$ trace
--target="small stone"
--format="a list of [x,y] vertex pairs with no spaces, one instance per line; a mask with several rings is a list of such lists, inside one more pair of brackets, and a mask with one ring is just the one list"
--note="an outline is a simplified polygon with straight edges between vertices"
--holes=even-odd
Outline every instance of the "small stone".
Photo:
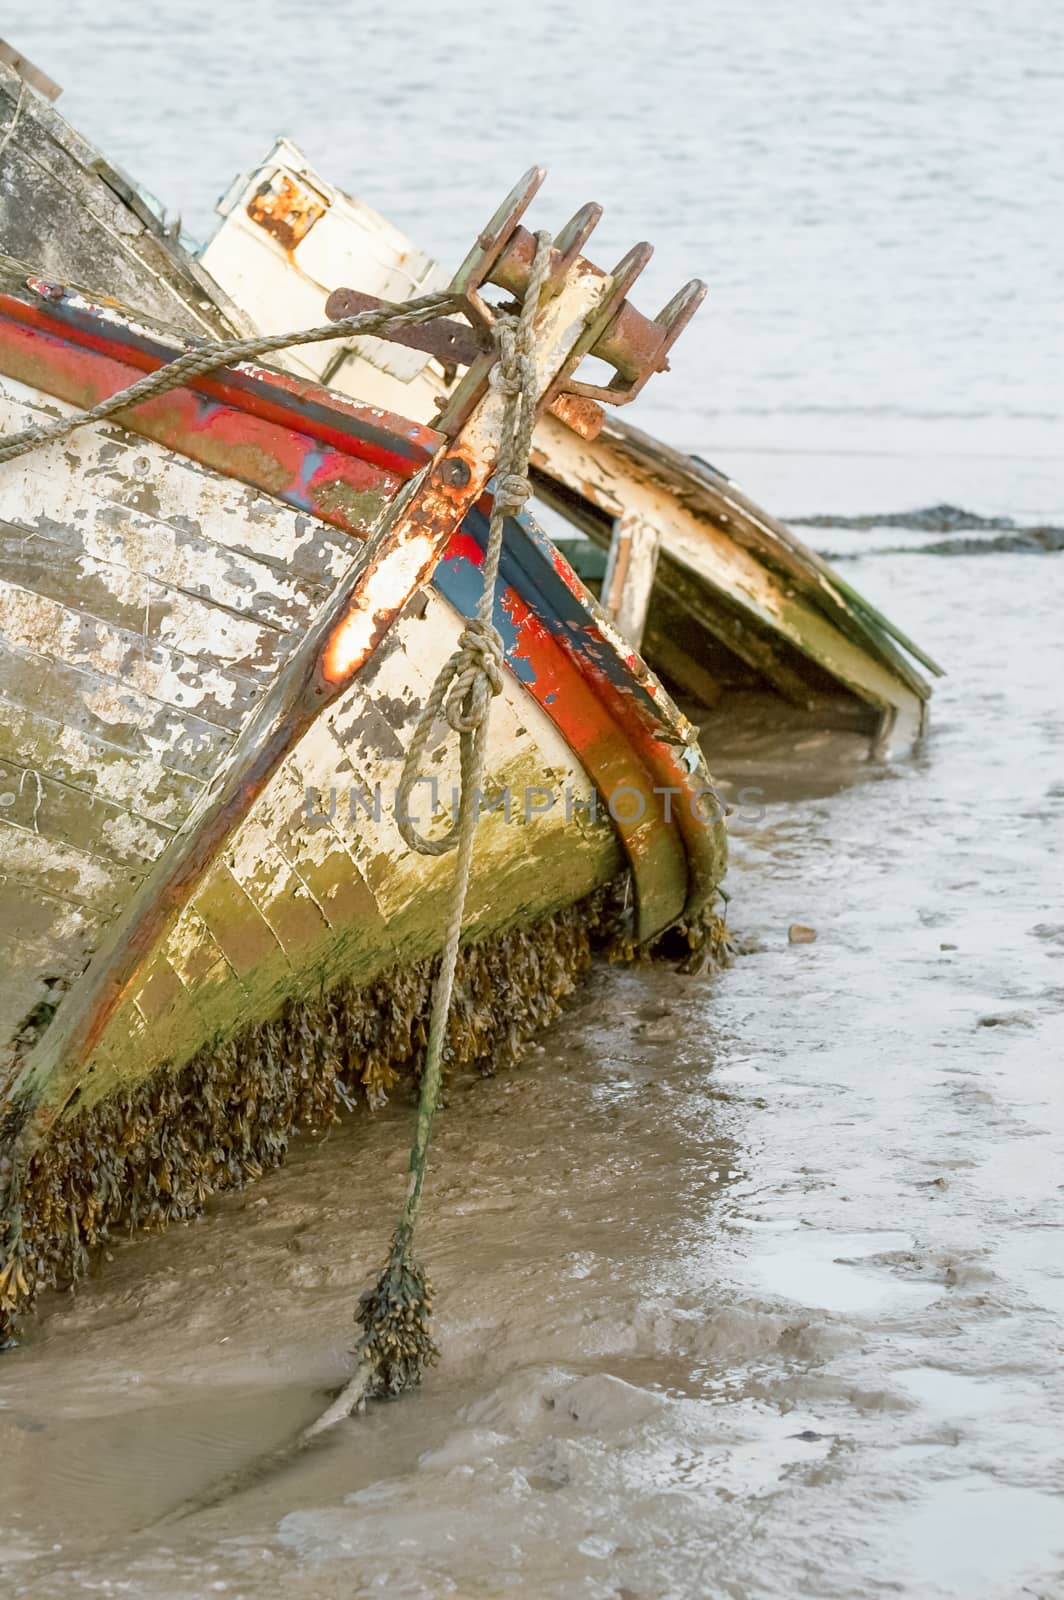
[[788,941],[792,944],[811,944],[817,940],[817,931],[809,926],[795,923],[788,928]]
[[660,1043],[673,1042],[679,1038],[679,1027],[665,1019],[653,1022],[639,1024],[638,1032],[644,1041],[650,1043]]
[[947,943],[940,943],[940,951],[954,951],[958,948],[957,944],[945,942]]

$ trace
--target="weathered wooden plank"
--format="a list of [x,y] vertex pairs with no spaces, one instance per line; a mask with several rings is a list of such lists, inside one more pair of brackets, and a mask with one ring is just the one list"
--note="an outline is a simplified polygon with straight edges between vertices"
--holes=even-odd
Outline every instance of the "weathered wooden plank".
[[180,978],[164,954],[160,953],[154,957],[139,982],[134,994],[134,1002],[148,1026],[156,1026],[175,1005],[184,1001],[187,992]]
[[[159,953],[153,959],[133,997],[132,1005],[148,1029],[153,1050],[161,1061],[181,1052],[183,1043],[189,1035],[190,1027],[197,1028],[199,1023],[197,1010],[188,991],[163,953]],[[226,982],[236,990],[240,988],[224,961]]]
[[[114,450],[116,431],[99,425],[5,463],[0,476],[0,517],[52,535],[80,535],[79,552],[151,575],[166,585],[210,597],[236,611],[245,610],[284,628],[327,586],[327,575],[294,573],[281,559],[268,560],[230,545],[247,497],[232,480],[196,472],[199,495],[194,499],[182,492],[194,464],[171,455],[162,472],[166,452],[150,441],[137,441],[147,448]],[[6,393],[12,379],[0,386],[0,424],[5,432],[49,419],[49,412]],[[290,544],[299,513],[277,504],[273,524],[288,524]],[[180,515],[178,526],[162,514]],[[200,513],[189,515],[189,499]]]
[[0,580],[0,626],[9,646],[76,666],[85,667],[129,685],[156,700],[191,712],[224,728],[239,729],[261,692],[259,684],[245,675],[200,661],[166,644],[145,639],[143,635],[79,613],[73,608]]
[[[456,647],[460,628],[445,602],[435,596],[425,604],[433,619],[427,627],[418,625],[416,640],[421,648],[405,647],[410,631],[404,619],[376,652],[371,667],[327,715],[341,747],[346,750],[350,743],[401,762],[408,741],[438,673],[451,650]],[[442,623],[442,636],[432,622]]]
[[246,677],[268,681],[289,647],[288,630],[241,615],[228,607],[176,589],[143,572],[86,553],[85,548],[101,542],[90,535],[56,525],[30,529],[0,519],[0,578],[96,619],[141,636],[150,643],[161,642],[193,658],[239,672]]
[[189,905],[183,909],[165,943],[165,951],[168,962],[186,989],[195,990],[217,967],[219,962],[226,960],[215,938],[193,906]]
[[204,787],[202,782],[163,768],[158,761],[140,760],[113,746],[6,701],[0,695],[0,758],[53,778],[84,794],[87,807],[94,796],[123,809],[131,809],[147,822],[173,828],[181,822]]
[[308,803],[309,788],[296,761],[288,760],[260,801],[259,816],[287,859],[297,864],[300,875],[333,930],[357,925],[369,933],[375,929],[382,935],[384,922],[375,900],[344,841],[342,824],[327,817],[328,805],[320,809],[312,798]]
[[[109,428],[99,452],[114,486],[109,492],[124,503],[172,527],[178,534],[192,533],[314,586],[337,579],[350,561],[355,547],[351,535],[237,480],[220,478],[216,472],[151,440]],[[70,469],[78,471],[85,460],[77,433],[61,446]],[[3,386],[28,399],[35,392],[5,376]],[[369,532],[374,518],[367,515],[363,532]]]
[[11,491],[0,472],[0,521],[6,563],[32,558],[37,541],[46,541],[63,552],[66,559],[83,559],[113,570],[119,583],[123,572],[150,578],[156,586],[205,601],[285,632],[296,626],[325,590],[324,584],[297,579],[267,563],[229,549],[190,530],[177,530],[168,522],[86,493],[80,512],[67,518],[56,503],[60,497],[36,491],[39,474],[27,474],[26,496]]
[[[208,376],[115,414],[115,424],[204,464],[225,479],[239,478],[299,512],[309,512],[361,540],[410,475],[439,447],[441,435],[372,408],[352,406],[291,377],[242,364],[213,378]],[[51,318],[19,278],[17,266],[9,261],[2,272],[4,312],[0,327],[4,376],[77,406],[127,392],[132,378],[178,351],[164,329],[160,340],[119,318],[89,305],[77,290],[64,294],[58,314],[60,337],[46,330]],[[79,324],[66,339],[68,316]]]
[[31,1041],[15,1037],[27,1026],[36,1007],[60,1000],[66,983],[83,968],[100,935],[101,920],[94,912],[44,892],[39,884],[31,885],[0,875],[0,968],[5,976],[0,988],[0,1086],[13,1061],[15,1049]]
[[9,647],[0,642],[0,681],[4,700],[51,722],[73,728],[94,739],[188,777],[210,779],[232,742],[232,733],[204,720],[156,701],[104,675]]
[[6,40],[0,39],[0,62],[9,67],[30,87],[36,90],[48,100],[54,102],[62,92],[61,86]]
[[9,823],[0,814],[0,871],[11,880],[24,886],[31,894],[42,893],[71,904],[90,908],[100,913],[104,921],[117,911],[126,897],[129,885],[126,869],[61,841],[48,839],[33,830]]
[[[77,1086],[77,1104],[79,1108],[86,1103],[91,1103],[98,1084],[106,1081],[108,1092],[127,1084],[131,1088],[143,1079],[141,1065],[145,1052],[152,1049],[156,1028],[150,1028],[131,996],[130,1003],[124,1008],[120,1027],[115,1029],[108,1039],[101,1056],[94,1059],[91,1069]],[[101,1068],[103,1059],[106,1059],[108,1076],[105,1081]]]
[[250,978],[259,966],[271,960],[283,946],[255,904],[225,865],[216,862],[194,896],[192,903],[198,915],[210,932],[235,973],[242,978]]
[[158,1062],[185,1061],[203,1042],[223,1036],[239,1026],[248,1016],[248,993],[223,956],[219,957],[192,992],[178,988],[156,1015],[154,1007],[164,992],[152,986],[152,994],[132,997],[115,1021],[106,1041],[97,1045],[93,1053],[90,1073],[82,1081],[84,1092],[81,1104],[89,1104],[112,1091],[115,1085],[123,1080],[133,1084],[143,1079],[143,1059],[146,1048]]
[[[321,729],[326,739],[302,742],[301,758],[313,790],[326,796],[334,782],[339,792],[336,823],[343,830],[345,841],[384,919],[389,923],[409,898],[406,863],[410,853],[395,822],[393,804],[402,763],[401,756],[363,759],[355,741],[341,740],[330,718]],[[423,874],[421,892],[427,897],[432,894],[444,858],[418,857]],[[443,793],[449,793],[451,778],[449,772],[440,786]],[[415,815],[419,809],[415,799],[410,808]],[[381,798],[379,807],[376,800],[378,784]],[[421,820],[427,824],[427,809]]]
[[0,808],[9,822],[41,834],[45,838],[58,839],[131,869],[143,868],[160,854],[172,837],[172,830],[58,780],[34,766],[25,766],[5,759],[0,767]]
[[153,1030],[158,1030],[165,1051],[182,1061],[199,1045],[231,1026],[246,1011],[248,992],[194,906],[188,905],[183,911],[163,944],[158,959],[163,959],[182,987],[183,995],[174,992],[164,1012],[153,1020]]
[[[7,253],[31,263],[46,276],[100,290],[188,331],[227,332],[229,320],[200,287],[196,266],[177,245],[161,238],[161,228],[127,184],[122,197],[115,191],[122,183],[93,146],[77,134],[54,109],[26,95],[0,170],[0,225]],[[18,105],[21,81],[8,67],[0,67],[0,124],[10,125]]]
[[314,952],[330,934],[329,922],[311,894],[300,873],[275,842],[267,825],[253,814],[239,831],[226,855],[226,863],[234,878],[254,904],[295,967],[311,963]]
[[[228,478],[150,439],[109,424],[86,428],[57,443],[42,444],[29,455],[4,464],[0,485],[20,480],[27,489],[36,487],[35,477],[46,477],[58,502],[52,520],[71,521],[83,513],[87,489],[101,501],[118,503],[168,525],[178,533],[197,537],[315,587],[337,577],[352,558],[352,536],[236,479]],[[0,420],[6,432],[69,414],[75,408],[5,374],[0,385]],[[364,532],[369,530],[380,506],[367,504]],[[34,476],[15,480],[19,469]]]
[[662,537],[660,528],[645,521],[637,514],[626,512],[615,521],[602,589],[602,605],[621,632],[638,651],[641,645],[657,568],[658,554]]

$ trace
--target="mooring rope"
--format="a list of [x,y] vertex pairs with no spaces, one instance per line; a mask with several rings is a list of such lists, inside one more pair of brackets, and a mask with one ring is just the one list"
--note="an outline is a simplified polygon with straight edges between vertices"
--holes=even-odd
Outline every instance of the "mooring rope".
[[116,413],[164,394],[219,367],[264,356],[286,348],[307,345],[347,336],[376,334],[381,335],[461,308],[461,302],[451,291],[422,296],[404,303],[384,303],[380,307],[306,330],[192,344],[172,360],[112,396],[67,417],[26,428],[0,440],[0,465],[44,444],[62,440],[86,424],[107,420]]
[[[357,1320],[363,1331],[356,1350],[356,1372],[337,1399],[303,1435],[306,1440],[352,1413],[369,1398],[398,1394],[419,1384],[424,1368],[439,1357],[428,1327],[433,1293],[422,1268],[412,1259],[411,1250],[423,1189],[432,1126],[439,1097],[444,1052],[477,824],[491,700],[502,689],[503,644],[492,620],[506,518],[519,512],[533,491],[527,473],[537,398],[532,329],[551,260],[551,236],[540,231],[526,295],[518,317],[500,315],[496,323],[498,358],[489,380],[506,398],[494,500],[482,573],[483,587],[475,616],[467,623],[456,651],[442,668],[423,710],[407,753],[396,797],[396,821],[405,842],[416,851],[435,856],[457,848],[448,922],[432,997],[430,1023],[404,1205],[385,1266],[376,1284],[360,1298]],[[408,799],[420,776],[426,749],[442,719],[459,735],[460,783],[458,817],[447,834],[435,840],[424,839],[408,816]]]

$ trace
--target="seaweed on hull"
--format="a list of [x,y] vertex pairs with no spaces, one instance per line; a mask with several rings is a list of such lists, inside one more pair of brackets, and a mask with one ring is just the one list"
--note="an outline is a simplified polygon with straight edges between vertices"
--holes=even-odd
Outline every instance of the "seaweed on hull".
[[[132,1091],[115,1093],[81,1114],[68,1117],[20,1172],[13,1156],[23,1121],[19,1106],[9,1106],[0,1118],[0,1348],[43,1290],[76,1285],[98,1249],[117,1231],[156,1230],[197,1215],[212,1195],[240,1187],[283,1163],[293,1136],[320,1136],[345,1113],[380,1108],[393,1090],[413,1087],[422,1058],[435,958],[392,969],[365,986],[343,980],[308,1000],[288,1002],[271,1020],[254,1024],[226,1042],[204,1048],[177,1073],[164,1067]],[[625,959],[634,953],[624,934],[628,877],[622,873],[613,883],[529,926],[518,926],[469,944],[460,951],[447,1048],[448,1071],[492,1074],[517,1062],[531,1038],[553,1022],[598,953]],[[731,950],[723,919],[709,911],[672,929],[649,952],[660,958],[726,964]]]

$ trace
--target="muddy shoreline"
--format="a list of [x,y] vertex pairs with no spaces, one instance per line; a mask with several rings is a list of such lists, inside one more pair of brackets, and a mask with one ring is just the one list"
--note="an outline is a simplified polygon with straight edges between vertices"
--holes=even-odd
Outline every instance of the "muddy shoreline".
[[[957,558],[950,587],[908,553],[862,556],[861,586],[886,597],[948,665],[926,745],[904,763],[859,762],[816,737],[732,754],[732,785],[764,776],[763,814],[733,829],[729,919],[743,954],[724,974],[683,975],[665,966],[601,966],[512,1073],[454,1086],[435,1148],[422,1254],[436,1286],[441,1363],[418,1394],[353,1420],[289,1468],[206,1512],[152,1528],[182,1502],[293,1437],[346,1373],[357,1295],[376,1268],[403,1187],[409,1108],[398,1103],[293,1150],[286,1167],[158,1238],[121,1243],[74,1297],[51,1297],[23,1346],[0,1360],[0,1445],[9,1466],[0,1565],[7,1593],[36,1600],[115,1592],[146,1600],[191,1600],[215,1592],[252,1599],[527,1594],[558,1600],[794,1599],[875,1600],[887,1590],[920,1600],[1049,1600],[1064,1584],[1059,1450],[1064,1404],[1059,1362],[1064,1114],[1058,1087],[1064,932],[1054,886],[1064,802],[1064,741],[1055,686],[1064,668],[1054,588],[1023,555]],[[815,944],[788,943],[792,922],[816,928]]]

